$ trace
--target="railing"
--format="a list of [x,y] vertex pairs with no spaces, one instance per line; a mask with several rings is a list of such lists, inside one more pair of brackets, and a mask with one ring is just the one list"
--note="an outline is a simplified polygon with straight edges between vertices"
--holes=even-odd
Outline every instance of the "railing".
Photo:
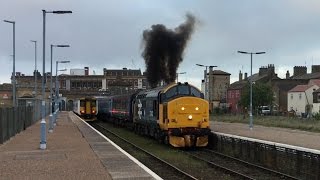
[[[9,107],[0,108],[0,144],[2,144],[8,140],[12,137],[24,130],[35,123],[39,120],[40,120],[41,110],[41,102],[40,100],[36,100],[32,105],[22,106],[18,106],[16,107],[17,108]],[[49,113],[49,107],[47,103],[46,104],[46,115],[50,114]]]
[[289,174],[295,177],[303,179],[320,179],[320,155],[317,150],[312,151],[305,148],[292,148],[284,146],[276,145],[280,143],[274,145],[245,139],[216,134],[213,141],[216,142],[215,147],[217,151],[225,154],[245,160],[249,162],[263,166],[287,174]]

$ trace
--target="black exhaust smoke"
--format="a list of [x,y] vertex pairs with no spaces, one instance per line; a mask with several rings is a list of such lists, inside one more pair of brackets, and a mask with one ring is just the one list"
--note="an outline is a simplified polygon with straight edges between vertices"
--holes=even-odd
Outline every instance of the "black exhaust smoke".
[[183,52],[192,33],[193,33],[196,20],[194,16],[190,14],[186,14],[186,21],[173,30],[167,29],[164,25],[160,24],[152,25],[150,30],[145,30],[143,33],[143,40],[144,50],[142,54],[146,64],[146,69],[147,79],[151,87],[156,87],[159,82],[163,80],[167,83],[175,82],[176,76],[176,72],[179,65],[183,59]]

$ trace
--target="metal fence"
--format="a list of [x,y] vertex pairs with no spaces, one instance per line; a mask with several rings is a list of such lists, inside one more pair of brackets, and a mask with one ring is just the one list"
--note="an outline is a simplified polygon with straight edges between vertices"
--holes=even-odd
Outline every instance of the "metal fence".
[[222,153],[248,161],[257,164],[288,174],[298,178],[305,179],[320,179],[320,155],[308,152],[271,145],[245,140],[223,136],[218,135],[214,135],[212,138],[213,145],[216,150]]
[[[0,144],[2,144],[9,139],[24,130],[38,121],[41,117],[41,101],[36,99],[25,101],[27,100],[19,100],[18,103],[20,105],[15,108],[11,107],[8,107],[0,108]],[[48,115],[49,113],[49,107],[47,102],[46,105],[46,110],[45,114]]]

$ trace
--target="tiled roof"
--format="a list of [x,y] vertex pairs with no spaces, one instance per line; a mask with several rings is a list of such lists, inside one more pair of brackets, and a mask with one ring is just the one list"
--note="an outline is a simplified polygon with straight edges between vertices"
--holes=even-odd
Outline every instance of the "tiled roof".
[[295,79],[320,79],[320,72],[315,72],[317,73],[310,73],[298,76],[292,77],[290,78]]
[[266,74],[259,76],[259,73],[257,73],[253,74],[253,75],[248,77],[248,81],[250,81],[252,77],[252,83],[253,82],[255,82],[260,80],[268,76],[267,74]]
[[320,87],[320,79],[310,79],[309,83],[307,84],[312,85],[316,85]]
[[305,92],[305,91],[315,85],[298,85],[293,88],[294,89],[289,90],[289,92]]
[[211,72],[213,73],[211,74],[216,75],[230,75],[232,74],[219,70],[215,70]]
[[249,82],[245,80],[241,80],[243,81],[238,81],[231,84],[230,85],[228,89],[241,89],[245,86],[247,86],[245,85],[249,83]]

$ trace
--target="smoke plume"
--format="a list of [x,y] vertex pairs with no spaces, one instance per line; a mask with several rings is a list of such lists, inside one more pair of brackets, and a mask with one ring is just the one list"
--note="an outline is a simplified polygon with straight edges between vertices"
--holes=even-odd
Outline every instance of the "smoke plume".
[[193,33],[196,20],[194,16],[190,14],[186,14],[186,21],[174,29],[167,29],[164,25],[160,24],[152,25],[150,30],[144,30],[143,35],[143,40],[144,50],[142,54],[146,64],[146,69],[147,79],[151,87],[156,87],[159,82],[163,80],[167,83],[175,82],[176,76],[176,72],[179,65],[183,59],[183,53],[188,41]]

